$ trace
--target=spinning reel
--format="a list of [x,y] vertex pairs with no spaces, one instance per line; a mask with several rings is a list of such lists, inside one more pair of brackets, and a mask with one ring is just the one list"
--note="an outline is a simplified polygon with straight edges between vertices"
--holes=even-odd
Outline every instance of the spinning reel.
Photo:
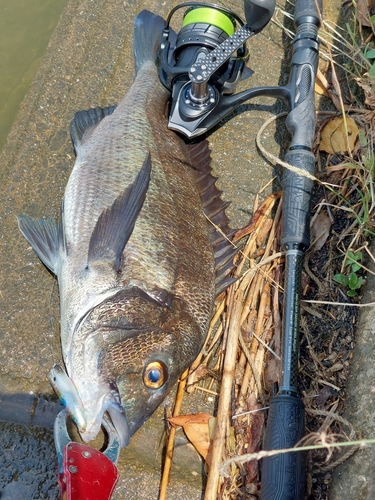
[[[247,39],[261,31],[269,23],[275,8],[275,0],[246,0],[245,5],[246,25],[238,15],[228,9],[213,4],[198,2],[188,2],[180,4],[172,10],[167,18],[159,54],[159,76],[161,81],[172,93],[168,128],[181,132],[190,138],[200,135],[212,127],[236,107],[248,99],[257,95],[271,95],[275,97],[285,97],[279,87],[251,89],[238,94],[233,94],[244,71],[249,55],[246,45]],[[182,28],[177,37],[170,27],[172,17],[178,9],[186,8],[183,19]],[[236,32],[237,24],[240,28]]]

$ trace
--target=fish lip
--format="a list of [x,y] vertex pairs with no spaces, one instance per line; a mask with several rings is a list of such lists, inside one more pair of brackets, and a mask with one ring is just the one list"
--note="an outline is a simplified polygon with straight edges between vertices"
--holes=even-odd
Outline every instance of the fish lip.
[[108,412],[111,418],[112,423],[115,429],[120,442],[120,447],[124,447],[128,445],[130,441],[130,433],[128,424],[123,409],[121,411],[114,407],[108,408]]
[[119,438],[121,447],[124,447],[128,445],[130,441],[130,435],[129,428],[124,409],[121,403],[121,397],[116,383],[112,382],[110,385],[111,388],[109,393],[105,396],[103,405],[105,409],[108,413]]
[[121,447],[124,447],[128,445],[130,440],[130,433],[124,410],[121,404],[121,398],[116,386],[111,384],[108,392],[108,386],[106,393],[101,396],[97,401],[96,410],[92,411],[90,416],[83,406],[83,411],[85,419],[85,425],[77,427],[83,441],[87,443],[95,439],[99,432],[102,426],[106,428],[103,424],[104,414],[108,413]]
[[120,447],[124,447],[128,445],[130,441],[130,436],[129,427],[124,412],[123,408],[114,401],[113,401],[111,393],[104,398],[105,401],[100,412],[97,413],[95,420],[91,422],[91,426],[86,418],[86,425],[83,427],[78,427],[79,432],[82,439],[85,443],[88,443],[96,438],[102,426],[105,428],[108,434],[109,431],[103,423],[105,413],[108,413],[115,432],[120,443]]
[[99,410],[95,413],[95,418],[90,419],[86,408],[73,381],[60,365],[55,365],[50,372],[50,381],[53,387],[69,414],[77,425],[80,434],[83,441],[87,443],[95,439],[100,430],[103,422],[104,415],[107,411],[110,416],[121,447],[128,446],[130,439],[130,434],[129,429],[121,402],[120,394],[115,384],[102,387],[102,395],[98,400],[98,406]]

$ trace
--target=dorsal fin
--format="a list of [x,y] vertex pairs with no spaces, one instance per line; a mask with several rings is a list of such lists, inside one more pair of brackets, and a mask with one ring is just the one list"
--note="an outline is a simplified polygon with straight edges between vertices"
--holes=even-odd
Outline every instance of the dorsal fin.
[[141,169],[136,178],[114,202],[108,209],[104,210],[98,219],[90,239],[88,253],[88,267],[90,267],[90,263],[102,260],[111,262],[114,266],[116,272],[120,272],[122,255],[125,247],[131,235],[138,216],[144,202],[149,184],[151,169],[151,157],[149,152],[146,158]]
[[230,240],[235,232],[229,226],[229,219],[225,213],[225,209],[230,204],[221,199],[222,192],[215,185],[217,178],[212,175],[210,151],[207,140],[197,142],[187,143],[186,146],[196,177],[196,185],[201,198],[203,210],[206,216],[211,222],[209,228],[210,237],[213,248],[215,258],[216,276],[216,294],[218,295],[228,287],[235,280],[229,276],[234,267],[232,263],[234,255],[237,253],[238,249],[231,244]]
[[82,140],[84,133],[89,129],[96,126],[104,117],[112,114],[117,106],[110,106],[104,108],[98,107],[87,110],[83,110],[75,113],[74,117],[70,124],[70,132],[76,154]]

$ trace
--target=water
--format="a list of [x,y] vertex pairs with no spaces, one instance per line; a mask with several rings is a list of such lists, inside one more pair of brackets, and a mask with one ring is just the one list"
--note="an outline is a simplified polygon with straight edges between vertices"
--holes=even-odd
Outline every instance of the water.
[[58,21],[67,0],[0,0],[0,151],[1,151],[23,98],[38,67],[40,60],[44,53],[52,33]]

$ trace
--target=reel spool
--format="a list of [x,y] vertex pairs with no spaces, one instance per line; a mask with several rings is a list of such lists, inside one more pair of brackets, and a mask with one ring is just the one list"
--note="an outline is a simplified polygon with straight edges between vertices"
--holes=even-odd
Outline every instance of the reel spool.
[[[234,34],[236,27],[236,22],[242,27],[244,23],[241,18],[232,11],[215,5],[198,2],[185,2],[172,10],[167,18],[166,27],[163,34],[163,39],[160,51],[160,69],[159,73],[161,81],[171,92],[177,81],[189,81],[189,72],[192,65],[197,62],[202,61],[217,47]],[[224,87],[226,92],[233,93],[245,63],[246,48],[245,44],[229,62],[212,77],[216,87],[220,90]],[[175,38],[170,33],[170,21],[175,12],[185,7],[189,7],[184,14],[182,27],[176,39],[172,41],[174,47],[171,47],[171,39]],[[196,96],[193,91],[194,96],[198,99],[203,99],[203,92],[199,91]]]

